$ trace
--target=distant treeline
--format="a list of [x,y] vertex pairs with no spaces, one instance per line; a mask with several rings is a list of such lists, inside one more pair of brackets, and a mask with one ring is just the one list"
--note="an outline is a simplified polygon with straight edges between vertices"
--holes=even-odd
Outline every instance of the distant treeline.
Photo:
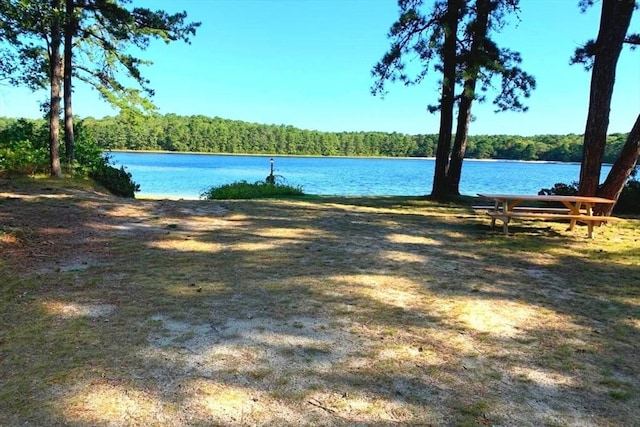
[[[167,114],[133,118],[129,119],[121,116],[98,119],[88,118],[81,121],[82,131],[90,134],[100,147],[106,149],[151,150],[222,153],[342,156],[432,157],[436,154],[437,134],[409,135],[399,133],[369,132],[324,132],[299,129],[291,126],[258,124],[206,116],[182,116]],[[581,162],[582,136],[575,134],[564,135],[540,135],[532,136],[486,135],[469,136],[466,158],[558,161],[569,162]],[[613,162],[625,141],[627,134],[613,134],[608,137],[605,162]],[[16,125],[18,119],[0,118],[0,144],[5,141]],[[48,123],[44,119],[27,121],[35,128],[46,127]]]

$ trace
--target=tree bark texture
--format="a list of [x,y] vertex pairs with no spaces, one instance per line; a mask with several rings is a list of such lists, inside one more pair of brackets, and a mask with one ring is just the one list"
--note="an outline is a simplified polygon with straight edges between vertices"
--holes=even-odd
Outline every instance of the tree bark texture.
[[[473,98],[463,94],[458,107],[458,112],[456,132],[453,145],[447,178],[448,182],[448,190],[451,195],[460,195],[459,188],[463,161],[466,150],[468,133],[471,116],[471,110]],[[465,81],[464,87],[464,91],[470,90],[475,91],[476,79]]]
[[472,41],[468,57],[468,61],[465,65],[466,69],[462,95],[459,104],[456,132],[451,155],[451,159],[447,176],[449,193],[453,195],[460,195],[459,188],[463,161],[466,150],[472,104],[474,100],[481,59],[488,29],[489,16],[495,5],[493,0],[476,0],[476,18],[472,26]]
[[57,177],[62,177],[60,161],[59,122],[61,98],[62,72],[62,63],[60,54],[61,36],[61,25],[59,16],[56,12],[60,10],[60,0],[51,0],[51,5],[54,12],[53,20],[51,28],[50,54],[50,115],[49,113],[50,129],[49,141],[50,157],[51,175]]
[[[640,156],[640,114],[639,114],[632,129],[629,134],[619,156],[614,163],[605,181],[598,191],[598,196],[616,200],[618,199],[629,177],[637,162],[638,156]],[[597,206],[595,210],[595,214],[606,215],[610,215],[613,208],[612,204],[604,206]]]
[[611,101],[615,79],[617,63],[631,19],[635,4],[635,0],[603,0],[600,26],[597,40],[591,79],[590,95],[588,115],[585,130],[579,188],[579,194],[592,196],[597,193],[600,177],[602,160],[604,155],[609,119]]
[[72,63],[73,39],[76,33],[76,21],[74,11],[74,0],[65,0],[65,20],[64,43],[64,65],[63,70],[64,92],[64,126],[65,130],[64,135],[66,159],[70,166],[73,162],[75,157],[74,152],[74,133],[72,103]]
[[440,122],[438,142],[436,152],[435,167],[432,192],[431,196],[435,199],[446,199],[449,195],[447,177],[451,144],[453,120],[453,113],[455,98],[456,70],[456,47],[458,24],[461,7],[461,0],[448,0],[448,4],[445,19],[445,38],[443,48],[443,75],[440,108]]

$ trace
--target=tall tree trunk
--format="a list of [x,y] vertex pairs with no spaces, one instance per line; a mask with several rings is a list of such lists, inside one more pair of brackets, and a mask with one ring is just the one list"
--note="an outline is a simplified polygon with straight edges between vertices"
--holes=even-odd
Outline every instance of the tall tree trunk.
[[70,166],[73,162],[75,157],[74,152],[74,133],[72,103],[72,61],[73,41],[76,31],[76,23],[74,11],[74,0],[65,0],[65,20],[64,43],[64,73],[63,77],[64,83],[64,112],[65,142],[66,160]]
[[589,108],[584,137],[582,162],[580,174],[579,193],[583,195],[596,195],[599,185],[602,161],[604,153],[609,122],[610,107],[615,79],[616,67],[625,37],[628,29],[635,4],[635,0],[602,0],[601,20],[599,31],[595,46],[595,52],[591,80]]
[[[640,152],[640,115],[638,115],[634,125],[628,136],[619,156],[614,163],[605,181],[598,191],[598,196],[611,199],[617,200],[624,187],[626,182],[635,166]],[[596,214],[609,215],[613,209],[612,205],[601,206],[596,207]]]
[[449,192],[453,195],[460,195],[459,188],[461,177],[462,166],[467,144],[469,124],[471,117],[471,108],[474,97],[474,93],[477,79],[466,80],[464,85],[463,94],[459,104],[457,122],[456,132],[452,150],[451,159],[447,176]]
[[51,79],[50,86],[50,110],[49,114],[50,126],[49,144],[50,156],[51,175],[57,177],[62,177],[62,172],[60,162],[59,122],[60,116],[62,73],[62,63],[60,55],[61,35],[61,25],[59,15],[55,12],[59,11],[61,3],[60,0],[51,0],[51,5],[54,12],[51,30],[50,55],[50,75]]
[[475,98],[475,92],[478,75],[480,70],[487,33],[490,14],[497,6],[494,0],[476,0],[476,17],[471,27],[472,38],[468,60],[464,65],[466,70],[462,96],[459,105],[456,131],[448,174],[448,185],[450,194],[460,195],[459,187],[463,161],[466,150],[472,103]]
[[452,134],[453,118],[453,113],[455,98],[457,38],[458,23],[462,6],[460,0],[448,0],[448,4],[445,19],[445,38],[443,48],[443,70],[442,91],[440,103],[440,124],[438,142],[436,152],[435,167],[432,192],[431,197],[437,200],[446,199],[449,195],[447,177]]

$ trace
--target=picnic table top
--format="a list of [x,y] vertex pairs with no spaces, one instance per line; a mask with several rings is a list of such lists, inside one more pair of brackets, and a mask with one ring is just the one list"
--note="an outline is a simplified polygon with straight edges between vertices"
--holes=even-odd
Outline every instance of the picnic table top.
[[511,194],[495,194],[479,193],[478,196],[489,199],[493,199],[499,201],[504,201],[508,200],[513,201],[532,201],[539,202],[543,201],[550,202],[588,203],[593,204],[601,203],[604,204],[614,204],[615,200],[600,197],[586,196],[554,195],[533,195]]

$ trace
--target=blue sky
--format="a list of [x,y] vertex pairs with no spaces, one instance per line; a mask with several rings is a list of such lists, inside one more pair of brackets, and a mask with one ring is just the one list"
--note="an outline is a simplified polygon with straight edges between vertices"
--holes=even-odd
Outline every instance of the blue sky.
[[[383,99],[369,94],[373,81],[370,70],[388,49],[387,31],[398,15],[396,0],[134,0],[133,5],[175,12],[186,10],[190,19],[203,22],[191,44],[154,42],[141,56],[154,62],[143,71],[156,92],[154,100],[162,114],[205,115],[260,123],[293,125],[300,128],[327,131],[377,131],[411,133],[437,133],[439,118],[425,109],[438,98],[438,75],[432,74],[418,86],[388,85],[389,94]],[[599,3],[586,14],[580,13],[576,0],[521,0],[520,20],[515,19],[495,37],[500,45],[522,53],[524,69],[537,78],[537,88],[527,102],[531,109],[526,113],[494,113],[491,103],[475,104],[473,111],[475,119],[470,128],[470,134],[516,134],[523,135],[583,133],[587,113],[590,76],[580,65],[569,66],[569,60],[575,48],[588,39],[596,37],[599,23]],[[629,131],[640,110],[640,51],[626,48],[620,59],[610,119],[610,133]],[[47,92],[32,94],[27,89],[0,86],[0,116],[19,117],[40,117],[38,103],[46,98]],[[75,89],[74,110],[80,117],[114,115],[114,111],[91,90],[78,84]],[[639,10],[631,23],[633,32],[640,32]]]

